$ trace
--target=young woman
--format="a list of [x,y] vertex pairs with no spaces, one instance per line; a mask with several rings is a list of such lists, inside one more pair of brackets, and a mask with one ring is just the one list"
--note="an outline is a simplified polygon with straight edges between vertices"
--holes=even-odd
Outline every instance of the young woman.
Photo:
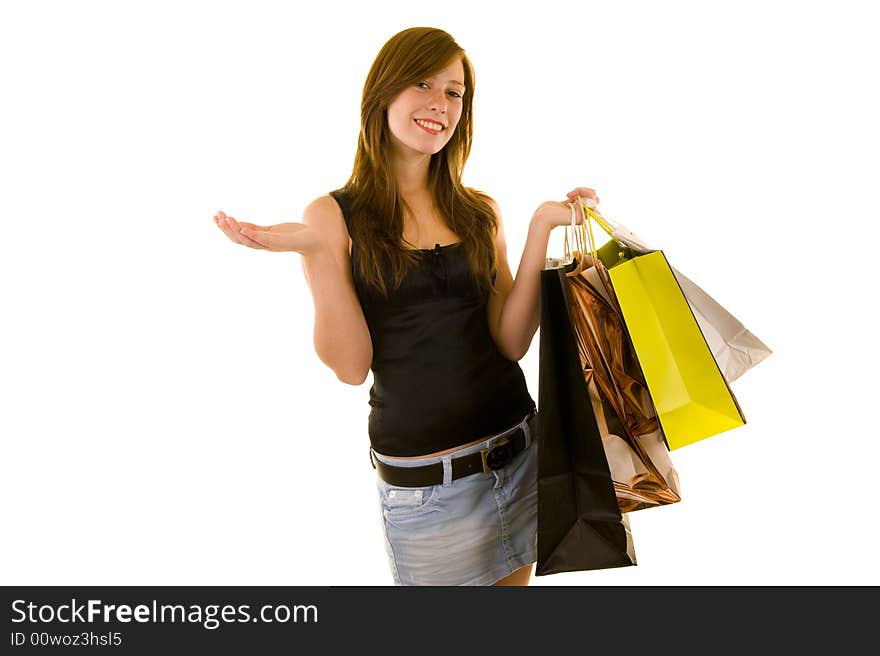
[[309,203],[301,222],[264,226],[238,221],[219,211],[213,219],[232,241],[256,249],[299,252],[315,306],[314,346],[318,356],[344,382],[359,386],[373,369],[368,430],[389,564],[396,585],[527,585],[536,559],[536,495],[537,425],[535,407],[518,362],[527,351],[540,322],[539,281],[552,228],[570,223],[570,203],[579,196],[599,202],[594,190],[580,186],[568,193],[568,201],[542,203],[533,214],[515,282],[509,269],[501,212],[492,197],[461,184],[462,172],[472,146],[474,73],[466,53],[447,32],[432,28],[410,28],[395,35],[382,47],[365,81],[361,111],[361,128],[352,174],[344,186]]

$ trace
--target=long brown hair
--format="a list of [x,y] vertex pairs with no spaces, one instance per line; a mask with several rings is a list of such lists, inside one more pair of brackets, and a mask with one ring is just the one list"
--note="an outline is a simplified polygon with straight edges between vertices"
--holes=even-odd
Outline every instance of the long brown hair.
[[435,74],[457,59],[462,60],[466,92],[462,98],[462,112],[454,133],[442,150],[432,156],[429,166],[428,184],[435,206],[452,231],[459,236],[466,251],[473,277],[480,290],[494,290],[495,256],[494,236],[498,223],[485,193],[461,185],[461,176],[471,148],[473,131],[472,109],[475,82],[473,68],[464,51],[447,32],[436,28],[416,27],[401,31],[386,42],[377,56],[365,81],[361,107],[361,127],[352,173],[344,187],[350,216],[351,239],[357,242],[360,256],[357,263],[366,281],[378,289],[387,299],[388,291],[382,272],[383,256],[390,262],[394,287],[398,287],[409,269],[418,260],[417,253],[403,246],[404,199],[400,196],[390,162],[390,142],[386,107],[407,87]]

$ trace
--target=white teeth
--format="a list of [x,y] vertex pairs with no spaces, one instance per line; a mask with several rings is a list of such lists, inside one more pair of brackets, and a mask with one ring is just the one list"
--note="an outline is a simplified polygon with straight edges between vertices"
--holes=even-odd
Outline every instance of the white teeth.
[[424,121],[416,119],[415,122],[420,125],[432,130],[439,131],[443,129],[442,124],[433,123],[433,122]]

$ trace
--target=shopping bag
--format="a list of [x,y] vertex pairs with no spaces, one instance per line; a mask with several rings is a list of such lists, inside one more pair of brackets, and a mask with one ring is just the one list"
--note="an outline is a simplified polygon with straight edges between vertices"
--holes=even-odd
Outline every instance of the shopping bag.
[[686,298],[697,322],[720,369],[728,382],[732,382],[773,353],[770,349],[712,297],[678,270],[671,268]]
[[657,416],[610,285],[602,279],[602,273],[594,266],[583,270],[573,270],[566,274],[574,330],[577,340],[581,366],[597,421],[621,513],[675,503],[681,500],[678,475],[671,461]]
[[634,546],[627,516],[621,514],[598,426],[581,366],[572,323],[564,267],[541,271],[541,310],[538,395],[540,439],[538,443],[537,504],[537,553],[536,576],[569,571],[588,570],[636,565]]
[[[606,269],[628,333],[642,370],[669,449],[675,449],[746,424],[745,417],[714,357],[678,282],[662,251],[658,250],[646,253],[624,253]],[[586,218],[574,233],[581,238],[581,254],[586,241],[598,268],[606,267],[595,248],[592,232],[592,222],[597,219],[596,211],[580,202]]]
[[[674,267],[670,267],[674,274],[714,357],[726,380],[732,382],[773,353],[770,349],[735,317],[698,285]],[[599,224],[613,238],[598,249],[598,255],[607,268],[638,254],[647,254],[655,250],[646,245],[637,235],[624,226],[611,222],[592,207],[603,224]]]

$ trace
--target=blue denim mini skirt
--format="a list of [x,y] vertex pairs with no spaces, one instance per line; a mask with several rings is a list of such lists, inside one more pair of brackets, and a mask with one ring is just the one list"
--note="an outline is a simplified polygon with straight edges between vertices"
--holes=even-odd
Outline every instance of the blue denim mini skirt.
[[[389,484],[377,475],[377,486],[386,551],[394,583],[400,586],[488,586],[521,567],[536,561],[537,519],[537,436],[529,433],[526,416],[520,423],[477,443],[440,456],[406,459],[401,459],[372,452],[377,460],[398,467],[412,467],[443,462],[444,482],[425,487],[401,487]],[[518,427],[525,427],[527,446],[502,468],[451,479],[451,460],[492,446]]]

